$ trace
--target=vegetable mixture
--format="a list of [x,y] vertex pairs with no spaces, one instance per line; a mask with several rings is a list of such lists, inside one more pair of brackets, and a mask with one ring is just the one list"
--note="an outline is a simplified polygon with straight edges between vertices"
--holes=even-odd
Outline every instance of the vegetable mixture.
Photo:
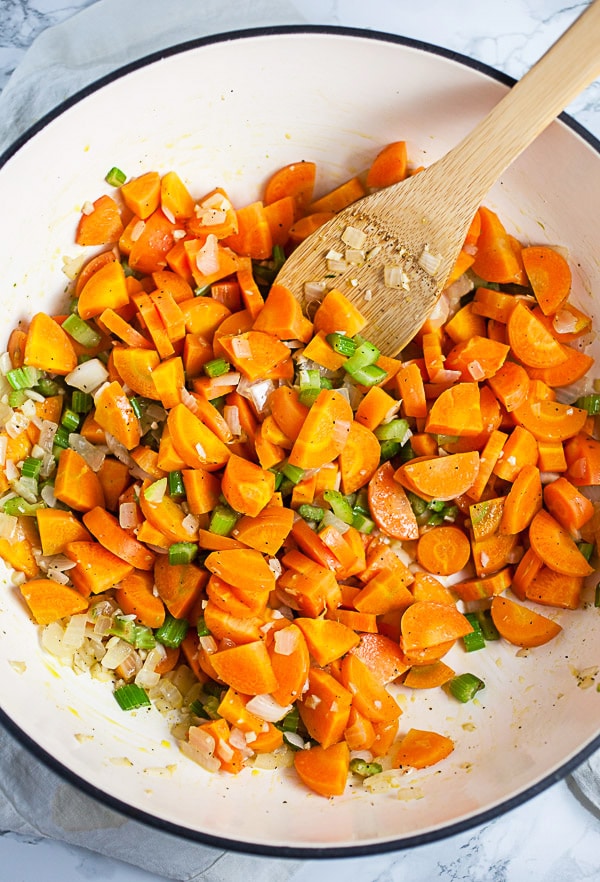
[[[152,706],[164,713],[184,754],[210,771],[234,774],[268,756],[274,765],[293,765],[304,785],[327,797],[343,794],[350,774],[369,782],[390,769],[420,769],[443,761],[455,747],[449,734],[404,726],[398,697],[403,691],[443,689],[453,701],[471,702],[484,687],[471,655],[497,639],[528,649],[560,637],[555,611],[578,609],[595,550],[598,516],[584,489],[600,483],[600,442],[594,435],[600,400],[590,380],[590,318],[570,302],[571,270],[562,249],[518,242],[489,207],[478,210],[447,288],[429,319],[398,358],[384,357],[362,334],[366,321],[336,284],[336,272],[366,260],[359,231],[350,228],[332,248],[328,278],[307,282],[308,316],[275,277],[290,250],[339,210],[367,192],[419,172],[408,164],[404,141],[385,146],[368,171],[314,200],[315,163],[304,161],[279,169],[267,183],[260,201],[236,208],[220,186],[197,200],[176,172],[148,172],[130,180],[116,167],[107,174],[108,192],[83,207],[75,238],[86,257],[66,262],[71,298],[66,315],[35,314],[27,328],[14,329],[0,364],[0,554],[16,572],[15,581],[48,650],[79,670],[109,681],[124,712]],[[462,647],[456,671],[443,660],[453,646]]]

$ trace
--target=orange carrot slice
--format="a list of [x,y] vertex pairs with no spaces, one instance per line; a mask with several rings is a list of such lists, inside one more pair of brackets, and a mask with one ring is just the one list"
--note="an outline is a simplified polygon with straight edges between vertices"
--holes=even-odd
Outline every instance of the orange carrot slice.
[[523,605],[517,603],[504,596],[499,595],[493,598],[491,606],[492,619],[501,636],[514,645],[528,648],[545,644],[556,637],[562,630],[561,626],[557,623]]

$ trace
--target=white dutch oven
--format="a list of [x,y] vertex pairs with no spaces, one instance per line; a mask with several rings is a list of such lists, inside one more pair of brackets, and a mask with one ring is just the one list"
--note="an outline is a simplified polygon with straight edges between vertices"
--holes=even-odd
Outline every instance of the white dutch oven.
[[[319,164],[318,188],[323,192],[367,166],[382,144],[405,138],[414,164],[429,164],[457,142],[507,90],[506,80],[489,69],[429,46],[368,32],[290,28],[235,34],[183,46],[133,65],[93,87],[41,122],[3,157],[0,175],[3,334],[38,310],[55,311],[64,295],[63,256],[77,257],[73,234],[82,203],[110,190],[103,180],[108,169],[115,164],[132,176],[147,170],[177,170],[198,197],[216,185],[224,186],[239,206],[257,197],[270,172],[289,162],[310,158]],[[75,674],[40,650],[39,637],[7,575],[0,594],[0,718],[25,745],[80,788],[133,817],[193,839],[254,852],[329,857],[405,847],[432,840],[478,824],[522,802],[568,773],[600,744],[600,693],[579,688],[576,674],[599,663],[600,618],[590,588],[581,611],[549,611],[565,628],[555,641],[524,654],[502,641],[468,657],[468,667],[487,683],[477,700],[463,706],[440,692],[406,692],[402,726],[435,729],[456,739],[456,751],[440,765],[406,777],[401,788],[373,795],[357,783],[333,801],[300,787],[292,770],[245,770],[240,776],[211,775],[179,754],[158,711],[121,712],[107,686]],[[486,200],[521,240],[566,245],[570,253],[576,299],[583,308],[596,313],[600,282],[597,245],[600,235],[600,160],[598,142],[567,119],[554,123],[507,173]],[[465,670],[464,653],[456,667]]]

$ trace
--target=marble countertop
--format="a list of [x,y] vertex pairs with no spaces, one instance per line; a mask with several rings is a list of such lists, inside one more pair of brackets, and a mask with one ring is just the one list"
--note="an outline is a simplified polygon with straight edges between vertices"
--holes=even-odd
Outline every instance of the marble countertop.
[[[349,877],[354,882],[399,882],[409,877],[414,882],[469,880],[473,882],[580,882],[584,880],[600,880],[600,819],[578,801],[566,782],[559,782],[522,806],[493,821],[456,836],[411,850],[372,857],[327,861],[307,861],[293,876],[294,882],[338,882]],[[450,48],[519,77],[587,5],[586,0],[452,0],[369,0],[295,0],[293,5],[310,23],[352,26],[397,33]],[[12,882],[31,882],[41,877],[70,882],[116,879],[120,882],[148,882],[165,878],[92,852],[44,839],[27,839],[0,830],[0,876]],[[97,0],[0,0],[0,91],[37,36],[46,29],[64,21]],[[600,138],[600,83],[593,85],[568,110],[595,135]],[[188,0],[201,10],[203,0]]]

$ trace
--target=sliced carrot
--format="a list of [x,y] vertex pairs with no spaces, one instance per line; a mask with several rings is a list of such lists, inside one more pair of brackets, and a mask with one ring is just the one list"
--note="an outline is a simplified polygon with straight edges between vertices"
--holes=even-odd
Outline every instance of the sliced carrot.
[[486,323],[484,317],[478,314],[475,308],[475,302],[470,302],[461,308],[445,323],[444,328],[446,334],[456,343],[464,341],[475,335],[482,336],[486,336]]
[[88,511],[97,506],[104,506],[104,495],[99,478],[80,454],[71,448],[67,448],[61,452],[55,478],[54,493],[57,499],[72,509],[83,512]]
[[413,581],[413,576],[409,569],[400,562],[400,567],[387,569],[383,568],[365,582],[364,586],[354,598],[354,607],[360,612],[371,613],[377,615],[384,615],[393,610],[403,610],[413,602],[413,597],[408,587]]
[[446,758],[454,749],[454,743],[452,739],[435,732],[411,728],[401,741],[392,761],[394,767],[403,767],[408,766],[414,768],[421,769],[435,764]]
[[88,541],[92,538],[88,530],[71,512],[56,508],[41,508],[36,511],[36,520],[40,538],[43,555],[52,555],[62,553],[66,544],[71,541]]
[[347,399],[337,390],[322,389],[311,407],[295,441],[289,457],[290,464],[305,469],[319,468],[337,457],[346,444],[353,419],[353,412]]
[[491,612],[493,621],[501,636],[509,642],[522,647],[533,647],[545,644],[556,637],[562,630],[561,626],[557,623],[523,605],[516,603],[505,596],[497,596],[492,599]]
[[353,177],[310,204],[307,209],[307,213],[311,213],[327,211],[338,212],[366,194],[365,189],[361,181],[358,177]]
[[179,504],[166,494],[158,501],[152,500],[147,493],[149,482],[145,482],[139,494],[139,503],[144,516],[150,524],[172,543],[181,542],[194,542],[197,538],[197,529],[188,524],[186,513]]
[[529,376],[524,367],[515,362],[506,361],[493,376],[488,379],[489,386],[507,411],[511,412],[524,403],[529,391]]
[[570,438],[564,445],[565,458],[568,466],[566,476],[576,487],[600,484],[600,441],[578,432],[574,437]]
[[406,660],[397,643],[384,635],[377,633],[361,633],[358,645],[351,650],[371,671],[380,683],[385,685],[393,681],[406,671],[408,667]]
[[133,567],[96,542],[74,541],[66,544],[64,552],[69,559],[75,562],[76,566],[69,570],[69,577],[79,592],[87,597],[90,593],[97,594],[117,586],[123,579],[133,571]]
[[178,618],[186,618],[191,612],[208,580],[208,573],[193,564],[170,564],[166,555],[159,555],[156,559],[154,570],[155,583],[158,594],[173,617]]
[[445,369],[460,371],[462,380],[467,381],[473,380],[477,381],[488,380],[494,377],[504,364],[509,351],[509,346],[482,336],[473,335],[467,340],[458,343],[451,349],[446,358]]
[[422,373],[416,363],[409,363],[402,366],[396,375],[396,383],[398,394],[402,401],[403,411],[406,416],[420,418],[427,416],[427,406]]
[[99,315],[106,309],[118,310],[129,304],[129,294],[127,289],[124,271],[119,261],[111,261],[104,264],[93,273],[81,290],[78,301],[78,312],[81,318],[85,320]]
[[30,579],[19,586],[20,592],[37,624],[46,625],[64,618],[85,612],[88,607],[88,601],[79,591],[46,578]]
[[150,171],[128,181],[120,187],[120,193],[125,203],[132,213],[143,220],[149,217],[158,207],[160,203],[161,191],[160,175],[156,172]]
[[153,371],[160,365],[160,357],[155,349],[122,347],[116,346],[112,353],[114,366],[124,384],[143,397],[155,399],[159,398],[152,376]]
[[102,245],[117,242],[123,231],[123,224],[119,208],[114,199],[107,195],[103,195],[94,201],[91,212],[83,211],[76,230],[75,241],[81,246]]
[[268,180],[264,192],[264,205],[269,205],[285,197],[292,197],[296,206],[297,216],[303,213],[311,202],[316,176],[316,163],[309,161],[303,161],[287,165],[277,170]]
[[528,372],[531,379],[538,379],[550,386],[555,387],[565,386],[574,383],[588,373],[594,363],[592,356],[574,347],[563,345],[563,352],[566,356],[566,360],[558,366],[543,368],[528,368]]
[[545,315],[553,314],[559,309],[570,293],[571,285],[571,272],[567,260],[556,250],[547,246],[530,246],[522,249],[521,255],[528,279],[540,307]]
[[310,656],[308,646],[302,630],[295,624],[290,624],[275,632],[273,641],[269,647],[269,652],[274,673],[278,684],[276,689],[271,693],[274,699],[284,707],[296,701],[301,696],[310,671]]
[[77,366],[77,356],[73,345],[69,336],[53,318],[41,312],[34,315],[28,328],[23,357],[23,364],[56,374],[67,375]]
[[451,500],[467,492],[474,482],[478,474],[480,458],[477,451],[465,453],[453,454],[447,456],[428,459],[412,460],[399,467],[394,474],[395,480],[401,483],[407,488],[412,490],[425,499]]
[[500,533],[511,534],[516,534],[528,528],[534,517],[542,506],[542,486],[538,467],[532,464],[525,464],[515,478],[512,486],[506,498],[503,508],[502,518],[499,527]]
[[231,454],[228,459],[222,477],[221,490],[230,506],[236,511],[250,516],[255,517],[263,510],[270,500],[275,490],[275,474],[235,454]]
[[363,715],[353,706],[350,711],[347,725],[344,732],[344,739],[351,751],[358,750],[369,750],[375,739],[375,729],[371,721]]
[[530,465],[535,465],[538,457],[538,448],[536,440],[532,433],[522,426],[517,425],[509,436],[502,448],[502,451],[493,469],[493,473],[504,480],[513,482],[524,467]]
[[484,280],[492,282],[523,284],[524,280],[520,264],[506,230],[496,213],[483,206],[479,210],[481,228],[477,243],[477,252],[473,268],[474,272]]
[[565,477],[560,477],[544,487],[543,496],[544,502],[551,515],[558,521],[560,525],[572,535],[576,534],[592,517],[594,513],[594,507],[591,501],[582,493]]
[[322,331],[326,334],[337,332],[344,333],[349,336],[354,336],[362,331],[366,324],[366,320],[360,312],[345,296],[342,292],[334,288],[328,291],[318,308],[315,314],[313,322],[315,332]]
[[351,424],[347,440],[339,455],[339,462],[342,492],[347,495],[355,492],[370,481],[379,466],[381,452],[381,448],[378,440],[372,431],[354,419]]
[[473,312],[478,316],[484,317],[503,324],[507,323],[514,308],[517,302],[514,296],[503,292],[494,290],[490,288],[478,287],[475,292],[475,296],[473,302]]
[[407,673],[403,681],[403,685],[412,689],[429,689],[436,688],[443,685],[455,676],[455,671],[440,660],[427,665],[413,666]]
[[306,786],[315,792],[326,797],[341,796],[345,790],[349,768],[350,757],[348,745],[342,741],[325,747],[317,745],[309,750],[301,750],[296,752],[294,756],[294,765],[297,773]]
[[472,578],[463,580],[452,585],[452,590],[463,602],[477,601],[503,593],[506,589],[512,585],[512,571],[508,566],[490,575]]
[[584,579],[581,575],[567,575],[559,573],[547,566],[542,566],[529,582],[525,590],[526,599],[545,605],[563,609],[576,609],[580,606]]
[[100,506],[96,506],[83,515],[83,523],[93,536],[106,548],[139,570],[151,570],[154,565],[155,555],[150,551],[129,532],[122,528],[116,518]]
[[95,401],[95,419],[104,430],[112,435],[130,451],[140,443],[141,431],[140,421],[135,412],[129,398],[120,383],[114,381],[104,387],[97,395]]
[[214,471],[223,467],[229,458],[230,453],[225,444],[207,427],[185,405],[180,403],[169,411],[167,422],[175,450],[187,465],[191,468],[202,468],[208,471]]
[[351,692],[331,675],[324,670],[316,667],[311,667],[308,678],[308,689],[297,703],[300,716],[309,734],[313,738],[325,749],[341,741],[347,724],[353,697]]
[[432,528],[422,533],[417,544],[417,558],[422,567],[432,573],[445,576],[457,573],[465,567],[470,557],[471,551],[469,540],[461,528],[453,525],[445,525]]
[[446,603],[455,604],[455,599],[450,590],[446,587],[437,579],[429,573],[418,571],[414,573],[414,580],[411,586],[411,591],[415,600],[427,600],[440,603]]
[[309,214],[299,218],[292,224],[289,230],[289,237],[290,243],[294,246],[305,240],[309,236],[335,216],[335,212],[331,211],[322,211]]
[[519,301],[512,311],[507,324],[508,337],[512,351],[523,364],[535,368],[549,368],[558,366],[567,360],[567,356],[563,349],[554,336],[548,331],[544,325],[523,302]]
[[161,598],[154,594],[154,580],[151,572],[135,570],[123,579],[115,591],[115,598],[122,611],[126,615],[135,615],[137,620],[147,627],[158,628],[164,623],[165,615],[165,606]]
[[369,482],[368,491],[369,507],[373,518],[379,528],[393,538],[404,540],[418,539],[418,528],[417,521],[403,486],[395,478],[395,471],[392,463],[388,462],[379,467]]
[[236,646],[214,653],[211,657],[212,664],[219,677],[237,691],[245,694],[252,695],[270,693],[277,688],[277,683],[266,647],[263,641],[258,640]]
[[479,388],[477,382],[460,382],[442,392],[430,408],[426,419],[425,428],[427,432],[440,434],[471,437],[479,435],[483,429],[483,423],[481,413],[481,402]]
[[549,568],[559,573],[566,575],[588,576],[594,571],[568,532],[550,513],[542,509],[534,517],[529,528],[529,537],[531,545],[535,552]]
[[299,340],[305,343],[309,341],[312,335],[312,323],[302,315],[302,311],[299,302],[288,288],[279,284],[275,284],[270,287],[268,298],[254,322],[254,330],[263,331],[278,337],[282,340]]
[[271,232],[265,212],[263,202],[259,200],[243,207],[236,211],[238,226],[238,231],[226,237],[223,241],[226,246],[230,248],[237,254],[259,260],[267,259],[271,255],[273,246]]
[[472,626],[466,617],[455,608],[447,604],[424,601],[416,601],[404,612],[401,622],[402,637],[401,646],[405,653],[409,653],[447,643],[457,639],[472,631]]
[[514,418],[518,425],[523,426],[539,441],[565,441],[577,435],[584,426],[587,418],[587,411],[552,400],[537,400],[531,393],[530,386],[530,394],[524,403],[513,411]]
[[160,204],[164,211],[178,220],[189,218],[193,215],[195,203],[187,188],[177,173],[173,171],[169,171],[162,176],[160,180]]
[[359,643],[359,637],[353,630],[338,622],[326,619],[298,617],[294,620],[294,624],[302,631],[311,656],[320,667],[325,667],[332,662],[340,658]]
[[401,181],[407,176],[407,147],[405,141],[397,141],[386,145],[377,155],[370,166],[366,179],[366,187],[371,188],[382,188]]
[[352,702],[358,711],[373,722],[385,722],[397,719],[401,714],[401,708],[393,697],[381,683],[370,669],[356,654],[350,652],[344,656],[341,665],[341,680],[343,684],[353,696]]
[[296,204],[293,196],[285,196],[269,204],[265,203],[264,208],[265,214],[270,231],[273,247],[277,246],[284,247],[288,242],[291,228],[294,222],[296,211]]

